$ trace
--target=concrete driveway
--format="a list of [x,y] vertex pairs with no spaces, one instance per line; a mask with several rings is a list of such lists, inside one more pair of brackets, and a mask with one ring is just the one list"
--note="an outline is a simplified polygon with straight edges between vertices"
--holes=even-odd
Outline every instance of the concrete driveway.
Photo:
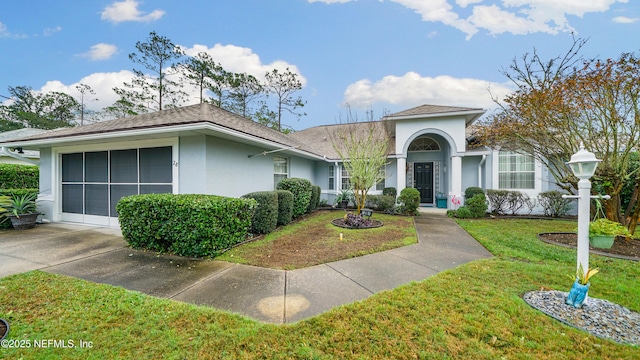
[[423,280],[439,272],[477,259],[491,257],[490,253],[449,218],[442,214],[425,213],[415,219],[419,243],[409,246],[378,253],[290,271],[261,268],[212,260],[192,259],[127,248],[118,229],[65,224],[48,224],[24,231],[0,231],[0,277],[37,269],[84,279],[92,282],[109,284],[159,297],[212,307],[238,313],[261,321],[280,324],[295,322],[324,312],[338,306],[367,298],[373,294],[415,281]]

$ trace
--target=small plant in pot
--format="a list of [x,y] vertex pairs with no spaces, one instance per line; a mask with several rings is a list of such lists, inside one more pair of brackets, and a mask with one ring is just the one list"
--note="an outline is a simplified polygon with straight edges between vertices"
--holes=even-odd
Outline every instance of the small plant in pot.
[[347,190],[341,190],[339,194],[337,196],[335,200],[335,204],[342,206],[340,207],[346,209],[349,203],[353,199],[353,195],[351,191]]
[[580,264],[576,273],[575,280],[565,302],[568,305],[570,305],[576,308],[581,308],[586,300],[590,284],[589,279],[599,272],[599,269],[589,269],[585,272],[581,264]]
[[38,195],[34,193],[28,193],[21,196],[19,195],[12,197],[4,208],[5,212],[2,214],[11,221],[13,228],[19,230],[34,228],[38,215],[41,215],[37,210],[36,200]]
[[609,220],[605,218],[600,218],[591,222],[589,226],[589,239],[591,246],[598,248],[611,248],[617,236],[630,236],[630,234],[625,226],[617,222]]

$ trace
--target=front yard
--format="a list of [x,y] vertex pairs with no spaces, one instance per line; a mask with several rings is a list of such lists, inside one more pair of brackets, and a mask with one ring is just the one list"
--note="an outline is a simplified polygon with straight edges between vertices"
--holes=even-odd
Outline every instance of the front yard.
[[[471,358],[475,359],[518,358],[529,359],[640,358],[640,348],[600,339],[560,323],[528,306],[521,297],[525,292],[542,288],[568,291],[575,268],[575,251],[542,243],[535,237],[539,232],[571,231],[576,223],[560,221],[507,220],[460,220],[461,225],[494,254],[494,258],[472,262],[434,276],[426,280],[374,295],[365,300],[339,307],[319,316],[290,325],[264,324],[226,312],[152,297],[118,288],[36,271],[0,279],[0,317],[8,319],[11,325],[10,340],[69,339],[76,341],[74,348],[1,348],[0,357],[33,359],[52,358],[247,358],[393,358],[404,359],[427,358]],[[590,263],[602,270],[592,281],[590,296],[609,300],[640,312],[640,265],[636,262],[593,256]],[[79,348],[80,340],[91,342],[92,347]]]
[[296,222],[267,235],[260,240],[237,247],[216,258],[220,260],[277,269],[296,269],[386,250],[416,243],[417,239],[412,217],[387,215],[375,213],[372,218],[383,222],[384,226],[372,229],[345,229],[331,224],[331,220],[344,216],[345,211],[331,211],[325,210],[315,212]]

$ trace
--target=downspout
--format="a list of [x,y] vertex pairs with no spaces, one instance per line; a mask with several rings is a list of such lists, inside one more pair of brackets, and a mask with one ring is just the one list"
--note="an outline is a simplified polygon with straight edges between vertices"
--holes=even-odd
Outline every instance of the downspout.
[[482,155],[482,158],[478,166],[478,185],[480,188],[484,188],[482,186],[482,168],[486,160],[486,155]]
[[14,153],[10,151],[5,147],[0,147],[0,155],[2,155],[14,158],[37,166],[39,165],[39,161],[34,160],[29,158],[27,158],[16,153]]

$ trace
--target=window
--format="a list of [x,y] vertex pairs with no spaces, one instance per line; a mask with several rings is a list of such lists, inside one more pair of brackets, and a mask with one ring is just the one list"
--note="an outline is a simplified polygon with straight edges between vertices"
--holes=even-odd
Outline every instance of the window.
[[341,190],[349,190],[350,188],[350,174],[349,174],[347,169],[343,166],[342,168],[341,175]]
[[62,213],[112,217],[116,217],[116,204],[124,196],[149,193],[171,193],[173,188],[172,147],[162,147],[72,153],[61,155],[62,187]]
[[415,139],[409,146],[407,151],[439,151],[440,149],[439,144],[434,140],[429,137],[422,136]]
[[334,165],[329,165],[328,168],[329,187],[327,188],[330,190],[335,190],[335,169]]
[[276,156],[275,158],[274,156],[274,189],[280,181],[288,178],[288,159]]
[[499,167],[498,172],[500,189],[535,189],[535,165],[533,157],[529,155],[520,154],[515,152],[505,151],[499,151]]

